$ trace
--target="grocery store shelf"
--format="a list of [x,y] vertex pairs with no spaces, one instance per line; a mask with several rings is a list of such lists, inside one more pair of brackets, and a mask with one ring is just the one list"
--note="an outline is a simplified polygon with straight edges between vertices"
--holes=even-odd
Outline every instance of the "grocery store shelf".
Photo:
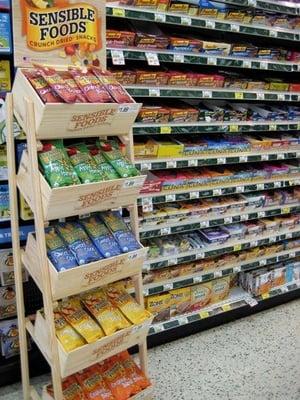
[[133,135],[158,134],[185,134],[189,135],[195,133],[228,133],[254,132],[277,131],[287,131],[300,130],[300,123],[299,119],[294,121],[242,121],[236,122],[232,121],[228,121],[214,122],[216,121],[206,122],[180,123],[174,123],[160,124],[156,123],[152,124],[140,123],[135,123],[133,127]]
[[287,205],[278,206],[257,208],[257,209],[250,211],[240,211],[220,214],[208,213],[204,216],[196,216],[191,218],[187,217],[185,218],[181,216],[179,220],[172,222],[163,223],[163,219],[156,223],[141,224],[139,230],[141,239],[145,239],[190,231],[209,227],[213,227],[226,224],[243,222],[244,221],[267,217],[270,217],[278,215],[285,215],[294,212],[300,212],[300,206],[291,204]]
[[122,52],[123,54],[124,61],[128,60],[139,61],[148,61],[147,53],[156,54],[160,63],[168,63],[189,64],[239,68],[265,70],[280,72],[295,72],[300,70],[300,65],[298,64],[287,61],[267,60],[263,60],[256,58],[252,58],[229,56],[218,56],[192,52],[182,52],[167,50],[161,50],[155,49],[147,50],[135,48],[117,48],[107,47],[107,58],[113,58],[111,52],[114,51]]
[[269,26],[240,23],[240,22],[210,18],[206,16],[191,16],[177,13],[165,12],[140,7],[117,5],[114,3],[107,3],[106,8],[107,16],[112,16],[120,18],[134,19],[146,21],[150,21],[174,25],[179,25],[187,27],[197,28],[209,30],[214,30],[231,33],[236,33],[273,38],[292,41],[299,41],[299,31],[290,29],[286,29]]
[[227,253],[231,253],[252,248],[254,247],[267,245],[279,242],[286,239],[296,238],[300,237],[300,227],[299,225],[292,229],[281,229],[277,231],[273,230],[272,233],[268,232],[265,232],[259,235],[254,235],[254,237],[247,237],[243,239],[237,239],[235,238],[229,239],[223,243],[219,244],[209,244],[204,247],[195,249],[185,252],[177,253],[177,254],[158,257],[146,260],[143,266],[143,271],[147,272],[151,270],[160,269],[171,266],[202,259],[219,256]]
[[156,204],[169,202],[186,200],[216,196],[227,195],[265,190],[295,186],[300,184],[300,177],[299,173],[294,175],[290,175],[290,179],[280,179],[280,176],[269,179],[259,179],[248,182],[243,182],[239,181],[227,183],[223,182],[218,185],[200,185],[195,187],[173,190],[169,190],[158,192],[146,193],[139,196],[138,205],[142,205],[144,211],[152,211],[152,204]]
[[209,99],[243,100],[284,101],[294,101],[296,102],[300,100],[300,92],[294,92],[261,90],[259,91],[243,89],[213,88],[189,87],[163,86],[155,86],[151,87],[143,85],[124,85],[124,86],[131,96],[135,97],[174,98],[186,98]]
[[203,154],[195,154],[179,158],[165,158],[143,159],[136,159],[135,162],[136,167],[142,171],[150,170],[169,169],[192,167],[208,166],[213,165],[235,164],[251,162],[270,161],[300,158],[300,146],[285,148],[275,149],[270,149],[267,151],[258,151],[256,150],[244,152],[237,151],[229,153],[228,152],[224,153],[203,152]]
[[212,270],[206,270],[194,274],[182,276],[168,280],[148,284],[144,284],[144,296],[148,296],[161,293],[167,291],[184,287],[222,277],[235,273],[252,270],[257,268],[271,265],[276,263],[294,259],[295,258],[300,256],[300,248],[298,247],[267,255],[244,261],[244,262],[232,264]]
[[298,3],[291,1],[269,0],[218,0],[219,1],[231,5],[241,6],[252,7],[265,10],[271,12],[276,12],[293,15],[300,15],[300,7]]

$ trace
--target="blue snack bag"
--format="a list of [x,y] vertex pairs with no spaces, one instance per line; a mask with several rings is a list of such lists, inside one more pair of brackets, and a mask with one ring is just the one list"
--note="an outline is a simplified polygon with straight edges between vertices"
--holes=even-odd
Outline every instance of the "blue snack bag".
[[59,223],[56,227],[56,229],[62,238],[66,243],[69,249],[75,257],[79,265],[81,265],[96,261],[103,258],[97,250],[84,230],[80,224],[76,222],[68,222],[64,223]]
[[116,256],[121,254],[121,250],[118,245],[116,241],[107,228],[100,219],[94,216],[91,216],[80,221],[81,224],[85,229],[90,238],[97,249],[105,258]]
[[118,212],[107,211],[100,214],[102,220],[112,233],[118,244],[124,253],[126,252],[133,251],[140,248],[140,243],[136,240],[135,236],[129,229]]
[[58,271],[62,271],[70,269],[78,266],[76,259],[59,236],[53,227],[49,227],[45,229],[46,244],[47,248],[47,253],[50,260],[54,266]]

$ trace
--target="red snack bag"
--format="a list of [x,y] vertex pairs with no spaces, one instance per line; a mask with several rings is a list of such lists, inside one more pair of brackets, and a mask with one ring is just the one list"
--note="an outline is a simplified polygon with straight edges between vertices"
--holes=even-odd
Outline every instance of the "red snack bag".
[[98,365],[93,366],[88,368],[76,374],[76,378],[83,391],[85,395],[86,399],[91,400],[115,400],[115,399],[110,390],[106,384],[100,373],[100,369]]
[[57,103],[62,102],[60,98],[54,93],[53,92],[51,88],[45,80],[40,74],[39,72],[35,71],[23,71],[24,74],[31,84],[40,97],[44,103]]
[[150,382],[146,377],[142,371],[137,365],[129,354],[128,351],[124,351],[118,355],[119,359],[119,362],[121,362],[123,367],[124,367],[128,376],[132,379],[135,384],[139,386],[140,390],[143,390],[150,386]]
[[91,69],[93,73],[105,87],[110,94],[117,103],[133,103],[134,101],[126,91],[110,72],[106,71],[105,72],[101,70],[102,69],[96,67],[92,67]]
[[76,94],[72,89],[63,79],[56,71],[55,69],[51,68],[38,66],[38,70],[39,70],[42,76],[55,93],[63,100],[67,103],[74,103],[76,100]]
[[[62,383],[63,395],[63,400],[86,400],[86,398],[80,386],[76,380],[74,376],[70,376],[65,379],[64,379]],[[54,386],[51,385],[47,386],[47,390],[48,394],[54,398],[54,392],[53,387]]]
[[70,72],[72,76],[84,95],[90,103],[108,103],[113,102],[113,100],[109,93],[104,86],[99,81],[91,72],[84,72],[79,69],[71,68]]
[[86,103],[88,102],[86,98],[71,75],[68,71],[61,71],[63,72],[59,72],[59,74],[62,78],[68,85],[75,94],[76,92],[76,102],[82,103]]

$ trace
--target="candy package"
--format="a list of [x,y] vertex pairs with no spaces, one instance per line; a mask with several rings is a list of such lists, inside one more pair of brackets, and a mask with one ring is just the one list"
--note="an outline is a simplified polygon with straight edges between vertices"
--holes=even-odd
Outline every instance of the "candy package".
[[127,375],[132,379],[135,384],[139,386],[140,390],[143,390],[150,386],[150,382],[146,377],[142,371],[137,365],[129,354],[128,351],[124,351],[118,355],[119,359],[126,371]]
[[101,375],[99,365],[94,365],[76,374],[76,379],[80,385],[84,393],[86,400],[115,400],[109,388]]
[[76,98],[77,98],[76,102],[85,103],[87,103],[87,99],[86,98],[71,75],[68,71],[63,71],[59,72],[59,74],[66,83],[70,86],[72,91],[76,94]]
[[105,180],[112,180],[120,178],[119,174],[116,171],[111,164],[108,163],[102,153],[99,149],[95,148],[90,151],[91,154],[96,164],[99,171],[105,178]]
[[17,319],[12,319],[14,320],[9,320],[1,322],[0,325],[0,332],[1,352],[2,356],[6,358],[6,359],[16,355],[19,354],[19,334],[17,322]]
[[23,73],[29,81],[44,103],[57,103],[62,102],[62,100],[57,94],[53,92],[51,88],[46,81],[41,75],[38,71],[24,71]]
[[113,148],[109,144],[105,143],[104,145],[100,143],[102,150],[103,148],[103,153],[102,153],[105,159],[110,163],[120,176],[120,177],[125,178],[131,177],[139,175],[139,171],[135,168],[135,166],[128,161],[123,155],[119,149]]
[[8,317],[15,316],[17,313],[16,298],[16,294],[15,287],[13,284],[12,286],[8,286],[0,287],[0,319],[6,318]]
[[[86,400],[86,398],[80,386],[76,380],[74,376],[69,376],[62,381],[63,399],[64,400]],[[54,392],[52,384],[47,386],[47,391],[51,397],[53,397],[54,400]]]
[[75,331],[60,312],[56,310],[54,313],[54,319],[56,335],[66,352],[69,352],[79,347],[84,346],[85,342],[81,336]]

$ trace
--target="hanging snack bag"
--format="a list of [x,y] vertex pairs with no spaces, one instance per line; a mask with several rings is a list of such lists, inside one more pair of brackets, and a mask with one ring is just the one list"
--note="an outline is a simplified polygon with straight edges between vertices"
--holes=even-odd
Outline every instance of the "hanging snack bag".
[[132,379],[135,384],[139,386],[140,390],[143,390],[150,386],[150,381],[148,380],[143,372],[137,365],[129,354],[127,350],[125,351],[124,351],[118,355],[119,360],[126,371],[127,375]]
[[76,258],[79,265],[87,264],[98,260],[102,258],[102,257],[93,244],[80,224],[76,222],[71,223],[69,222],[57,224],[56,229],[62,238],[67,244],[69,249],[73,254]]
[[119,175],[113,167],[113,166],[108,163],[99,149],[95,148],[90,150],[90,154],[92,155],[93,159],[96,163],[99,170],[105,178],[105,180],[110,180],[119,179],[120,177]]
[[119,255],[121,254],[121,250],[118,245],[116,241],[107,228],[104,223],[94,216],[92,216],[81,220],[80,222],[82,226],[83,226],[97,249],[104,258],[107,258]]
[[62,301],[60,305],[59,310],[72,327],[85,339],[87,343],[91,343],[105,336],[104,335],[102,329],[98,325],[83,309],[78,298],[73,297]]
[[62,78],[68,85],[76,95],[76,102],[81,103],[86,103],[88,102],[86,98],[71,75],[68,71],[62,71],[58,73]]
[[111,392],[100,373],[100,369],[98,365],[95,365],[87,368],[80,372],[76,373],[76,379],[83,390],[85,395],[85,399],[90,400],[115,400]]
[[[74,376],[69,376],[62,381],[63,399],[64,400],[86,400],[86,398],[80,386],[76,380]],[[54,400],[54,392],[52,384],[47,386],[47,391],[51,397],[53,397]]]
[[140,174],[138,170],[124,157],[119,149],[112,148],[111,144],[100,142],[101,148],[103,151],[103,155],[106,160],[110,163],[120,176],[120,177],[125,178],[136,176]]
[[68,149],[68,154],[71,162],[78,176],[82,183],[86,184],[88,183],[97,182],[105,180],[105,178],[100,172],[95,162],[92,157],[89,153],[87,147],[83,144],[77,144],[79,145],[69,146]]
[[39,96],[44,103],[58,103],[62,102],[62,99],[53,92],[51,88],[45,80],[38,71],[24,71],[24,76],[28,79],[32,86]]
[[43,150],[39,154],[39,161],[43,169],[46,178],[48,182],[52,188],[80,184],[79,178],[74,170],[65,150],[63,144],[61,140],[57,140],[55,141],[43,144]]
[[130,326],[130,324],[125,318],[119,310],[115,307],[108,301],[106,296],[103,291],[99,290],[97,291],[92,291],[87,293],[82,296],[82,301],[85,306],[88,310],[93,316],[100,325],[107,336],[111,335],[117,331],[126,328]]
[[129,229],[118,212],[107,211],[100,214],[102,220],[112,233],[117,242],[121,249],[124,253],[136,250],[140,248],[140,245],[134,235]]
[[103,72],[100,68],[94,67],[91,68],[91,69],[93,73],[98,79],[100,82],[106,89],[117,103],[133,103],[134,101],[126,91],[116,79],[113,74],[107,71]]
[[90,103],[112,103],[113,99],[103,85],[102,85],[94,74],[90,72],[84,72],[77,68],[71,68],[70,73],[81,90],[84,95]]
[[76,332],[59,311],[55,310],[54,313],[54,319],[56,335],[66,352],[69,352],[84,345],[85,343],[84,339]]
[[120,311],[124,314],[127,319],[134,324],[139,324],[153,316],[139,304],[135,300],[125,289],[121,284],[112,284],[105,288],[105,293],[107,294],[109,301],[111,301],[114,306],[118,307]]
[[45,229],[45,236],[46,240],[47,252],[49,258],[52,263],[57,270],[58,271],[63,271],[78,266],[75,256],[73,254],[67,247],[55,230],[54,227],[49,227]]

